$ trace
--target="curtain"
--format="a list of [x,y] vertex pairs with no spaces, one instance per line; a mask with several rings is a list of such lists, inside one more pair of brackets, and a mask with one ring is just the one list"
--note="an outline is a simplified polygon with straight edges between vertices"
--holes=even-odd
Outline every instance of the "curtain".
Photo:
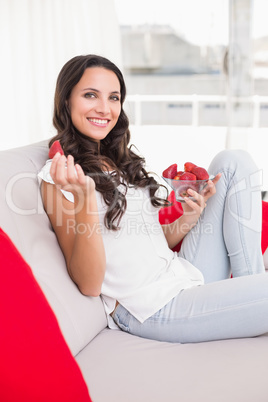
[[51,137],[54,133],[52,121],[54,90],[57,76],[62,66],[71,58],[80,54],[96,53],[110,59],[121,68],[121,49],[119,28],[113,0],[0,0],[0,48],[1,52],[0,75],[0,86],[1,90],[0,103],[1,126],[0,137],[0,150],[24,145]]

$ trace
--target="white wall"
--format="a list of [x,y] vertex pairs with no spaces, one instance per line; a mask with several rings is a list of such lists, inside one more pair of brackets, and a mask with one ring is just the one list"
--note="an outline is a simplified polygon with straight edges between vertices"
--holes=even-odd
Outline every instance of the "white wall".
[[52,116],[54,89],[57,75],[63,64],[72,57],[80,54],[97,53],[109,58],[121,68],[121,52],[119,28],[113,0],[0,0],[0,52],[1,56],[0,71],[0,86],[1,90],[0,103],[0,117],[1,121],[0,140],[0,149],[5,149],[22,145],[48,138],[54,134],[52,126]]
[[[192,162],[207,169],[214,156],[219,152],[226,148],[227,130],[225,127],[214,127],[168,126],[131,126],[132,137],[131,142],[137,146],[139,153],[146,158],[147,164],[147,168],[161,177],[162,171],[173,163],[177,163],[180,170],[183,170],[184,163],[188,161]],[[262,189],[268,192],[268,166],[267,159],[268,141],[267,128],[263,129],[245,129],[243,133],[243,141],[241,140],[236,148],[246,149],[251,155],[257,164],[258,169],[262,171],[263,183]]]

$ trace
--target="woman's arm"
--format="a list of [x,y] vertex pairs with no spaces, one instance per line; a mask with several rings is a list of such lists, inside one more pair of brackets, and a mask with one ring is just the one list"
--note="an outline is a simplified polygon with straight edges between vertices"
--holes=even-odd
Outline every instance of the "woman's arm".
[[[66,161],[65,156],[56,155],[53,159],[50,173],[55,185],[43,182],[41,190],[45,209],[50,219],[52,225],[65,258],[68,271],[71,278],[77,285],[83,294],[91,296],[98,296],[100,293],[106,266],[105,252],[102,238],[96,199],[95,184],[93,180],[84,174],[80,166],[74,165],[73,158],[69,155]],[[67,200],[62,194],[61,189],[72,192],[74,196],[74,203]]]
[[201,194],[199,194],[190,188],[187,193],[195,198],[196,202],[192,201],[189,197],[184,197],[185,203],[181,203],[184,211],[183,215],[176,220],[170,224],[162,225],[162,228],[170,248],[174,248],[184,237],[196,224],[201,214],[206,206],[206,201],[217,192],[215,186],[222,174],[217,174],[214,179],[209,181],[206,187]]

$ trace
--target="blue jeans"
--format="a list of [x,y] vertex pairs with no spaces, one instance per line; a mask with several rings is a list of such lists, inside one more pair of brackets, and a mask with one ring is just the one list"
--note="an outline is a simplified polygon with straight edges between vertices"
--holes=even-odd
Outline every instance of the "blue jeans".
[[[204,285],[182,291],[158,312],[141,323],[119,304],[113,315],[113,319],[122,330],[138,336],[161,341],[186,343],[255,336],[268,332],[268,276],[265,272],[261,250],[261,216],[260,173],[248,153],[244,151],[237,150],[233,151],[223,151],[214,158],[209,169],[210,174],[216,174],[222,171],[222,176],[217,185],[217,194],[208,200],[207,206],[194,229],[183,240],[180,256],[188,260],[203,273],[205,280]],[[230,272],[234,278],[230,279]]]

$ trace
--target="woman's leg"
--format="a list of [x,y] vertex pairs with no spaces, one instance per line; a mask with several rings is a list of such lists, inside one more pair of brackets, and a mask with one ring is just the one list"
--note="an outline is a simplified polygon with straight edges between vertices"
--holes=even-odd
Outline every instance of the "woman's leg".
[[231,270],[234,277],[264,272],[264,267],[261,249],[261,202],[260,181],[261,177],[260,172],[248,153],[241,150],[227,150],[219,153],[212,162],[209,169],[210,174],[223,173],[217,185],[217,193],[208,200],[206,207],[196,226],[187,235],[183,241],[180,256],[186,259],[202,271],[206,283],[228,278]]
[[113,315],[114,320],[121,329],[134,335],[150,339],[169,342],[188,343],[257,336],[268,332],[268,275],[264,274],[254,275],[225,280],[207,284],[182,291],[163,308],[143,323],[138,322],[125,308],[119,305]]

